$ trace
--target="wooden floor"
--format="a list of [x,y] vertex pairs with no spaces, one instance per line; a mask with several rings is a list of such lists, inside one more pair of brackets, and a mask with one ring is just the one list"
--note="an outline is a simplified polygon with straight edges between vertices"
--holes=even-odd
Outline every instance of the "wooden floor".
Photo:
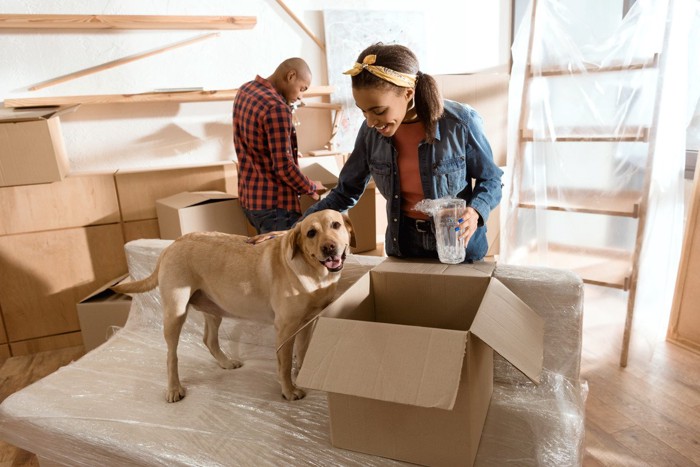
[[[625,309],[625,294],[586,285],[582,371],[582,378],[588,382],[589,388],[586,410],[586,446],[583,466],[700,466],[700,356],[662,340],[653,346],[653,352],[631,352],[629,365],[625,369],[619,368],[619,344],[621,340]],[[83,355],[82,346],[59,351],[47,352],[25,357],[12,357],[0,367],[0,401],[12,393]],[[38,466],[36,456],[0,441],[0,466]]]

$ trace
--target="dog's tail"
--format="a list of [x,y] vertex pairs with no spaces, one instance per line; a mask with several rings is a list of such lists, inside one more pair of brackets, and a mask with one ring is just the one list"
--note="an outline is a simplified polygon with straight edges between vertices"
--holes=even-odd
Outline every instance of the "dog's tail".
[[116,292],[125,294],[146,292],[155,288],[158,284],[158,272],[160,263],[160,259],[159,257],[154,272],[148,277],[138,281],[133,281],[127,282],[113,286],[111,289]]

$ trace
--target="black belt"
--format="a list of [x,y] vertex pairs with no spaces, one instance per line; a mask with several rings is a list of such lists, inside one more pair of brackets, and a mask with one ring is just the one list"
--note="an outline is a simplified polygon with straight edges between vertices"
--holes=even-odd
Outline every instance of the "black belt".
[[402,220],[404,224],[409,226],[414,229],[418,232],[423,233],[429,233],[433,231],[431,227],[432,221],[430,220],[417,219],[406,216],[402,216]]

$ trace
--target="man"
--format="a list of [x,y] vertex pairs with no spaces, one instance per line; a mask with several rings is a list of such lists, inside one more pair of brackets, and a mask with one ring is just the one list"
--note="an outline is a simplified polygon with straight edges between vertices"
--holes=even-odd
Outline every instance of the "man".
[[326,189],[320,182],[311,180],[302,173],[298,165],[297,139],[290,105],[299,99],[300,95],[309,88],[312,75],[307,63],[302,58],[289,58],[281,63],[267,79],[257,76],[254,80],[242,85],[236,95],[233,107],[233,123],[234,143],[239,165],[238,187],[240,202],[247,217],[259,234],[274,231],[288,230],[302,216],[298,197],[303,194],[309,195],[315,200],[319,199],[318,192]]

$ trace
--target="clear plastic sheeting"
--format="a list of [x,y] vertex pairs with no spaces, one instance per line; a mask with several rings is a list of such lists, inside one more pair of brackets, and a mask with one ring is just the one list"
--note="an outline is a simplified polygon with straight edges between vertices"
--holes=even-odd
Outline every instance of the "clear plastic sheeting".
[[[245,365],[235,370],[221,370],[202,342],[203,319],[200,312],[190,311],[178,347],[180,377],[187,391],[186,398],[176,403],[166,403],[166,348],[162,333],[161,308],[158,291],[135,295],[128,321],[106,343],[36,383],[12,395],[0,404],[0,439],[38,454],[39,458],[58,465],[85,466],[161,465],[166,466],[295,465],[382,466],[402,463],[333,447],[330,442],[326,395],[319,391],[309,391],[305,399],[292,402],[283,401],[276,374],[274,330],[267,324],[225,318],[220,331],[222,350],[241,359]],[[545,319],[545,368],[541,385],[535,386],[504,361],[496,364],[493,396],[475,465],[579,465],[583,455],[585,384],[579,381],[582,285],[574,274],[553,269],[498,266],[495,275]],[[136,240],[126,245],[130,274],[137,280],[151,274],[161,250],[171,242],[163,240]],[[350,255],[343,271],[339,294],[382,258]]]
[[575,9],[589,7],[585,3],[569,1],[533,0],[514,42],[512,73],[509,92],[508,198],[503,211],[504,232],[500,260],[508,264],[548,266],[576,271],[587,282],[629,291],[629,316],[634,316],[633,333],[639,344],[654,343],[665,333],[682,243],[686,112],[689,30],[697,2],[686,0],[638,0],[611,33],[601,40],[601,30],[591,31],[591,24],[581,21]]

